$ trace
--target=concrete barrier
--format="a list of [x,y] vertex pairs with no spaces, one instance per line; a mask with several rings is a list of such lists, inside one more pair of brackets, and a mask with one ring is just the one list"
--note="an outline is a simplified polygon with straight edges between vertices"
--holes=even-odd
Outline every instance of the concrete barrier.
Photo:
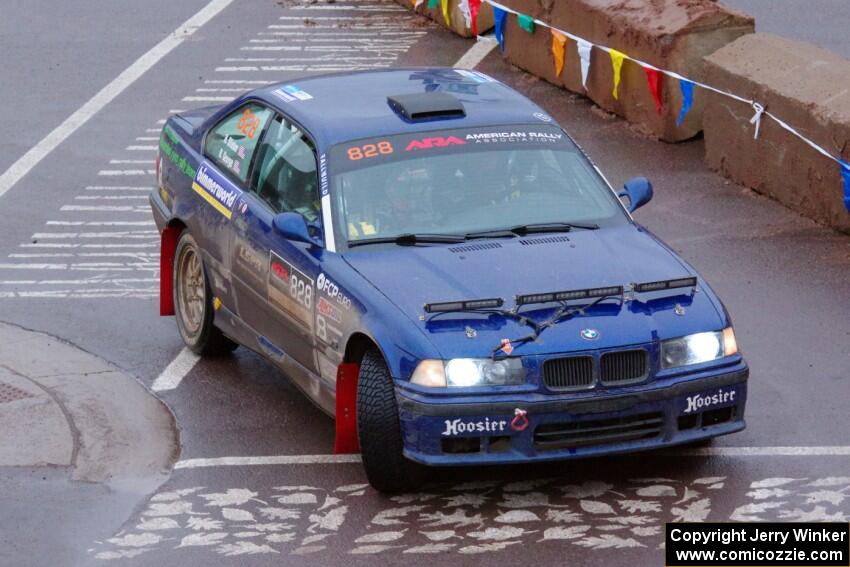
[[[439,23],[462,37],[474,37],[473,31],[468,23],[468,0],[448,0],[448,9],[450,17],[450,23],[446,22],[442,9],[442,2],[438,2],[435,8],[428,8],[428,0],[422,1],[416,8],[416,0],[396,0],[396,2],[417,12]],[[492,6],[482,0],[477,22],[479,35],[494,27]]]
[[[711,0],[552,0],[500,0],[502,5],[550,24],[593,43],[607,46],[660,68],[671,70],[698,81],[703,79],[703,57],[742,36],[754,32],[754,20],[747,15],[730,10]],[[662,112],[658,114],[643,68],[628,60],[623,63],[618,100],[613,97],[613,72],[610,56],[601,50],[593,49],[586,92],[582,84],[579,58],[575,42],[567,39],[565,65],[560,76],[555,76],[551,31],[538,25],[533,34],[519,28],[516,17],[509,16],[505,27],[506,57],[519,67],[571,91],[587,94],[598,105],[627,119],[649,134],[665,141],[676,142],[692,138],[702,130],[703,97],[698,93],[695,97],[693,107],[679,128],[676,123],[681,106],[681,95],[677,80],[662,77]]]
[[[831,154],[846,161],[850,160],[850,61],[813,45],[768,34],[759,33],[743,37],[706,58],[706,81],[713,86],[757,102]],[[841,231],[850,233],[850,215],[843,204],[843,187],[839,165],[817,152],[769,118],[762,119],[758,140],[754,139],[754,127],[748,122],[754,111],[747,105],[712,92],[707,98],[705,113],[706,160],[709,166],[737,182],[774,198],[802,214]]]

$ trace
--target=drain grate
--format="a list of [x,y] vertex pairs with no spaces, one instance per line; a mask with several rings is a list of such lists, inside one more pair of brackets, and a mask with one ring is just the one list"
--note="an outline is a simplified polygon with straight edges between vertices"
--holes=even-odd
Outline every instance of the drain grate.
[[6,383],[0,382],[0,404],[12,402],[20,400],[34,397],[33,395],[26,391]]

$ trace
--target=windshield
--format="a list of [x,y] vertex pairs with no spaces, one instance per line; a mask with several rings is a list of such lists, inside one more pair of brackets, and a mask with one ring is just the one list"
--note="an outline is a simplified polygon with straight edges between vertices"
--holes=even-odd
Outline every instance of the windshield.
[[506,230],[517,226],[551,223],[595,224],[601,227],[627,223],[628,219],[613,192],[573,142],[558,128],[545,125],[441,131],[357,141],[338,145],[332,149],[331,160],[336,229],[349,242],[410,234],[465,235],[478,232]]

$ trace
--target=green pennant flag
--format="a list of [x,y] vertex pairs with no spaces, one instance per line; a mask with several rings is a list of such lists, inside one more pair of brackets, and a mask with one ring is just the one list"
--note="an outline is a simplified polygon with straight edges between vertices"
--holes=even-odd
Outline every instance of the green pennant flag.
[[428,2],[427,6],[429,9],[433,9],[437,7],[439,5],[439,1],[441,0],[428,0]]
[[533,17],[528,15],[522,14],[518,14],[518,26],[529,33],[534,33],[535,29],[535,22]]

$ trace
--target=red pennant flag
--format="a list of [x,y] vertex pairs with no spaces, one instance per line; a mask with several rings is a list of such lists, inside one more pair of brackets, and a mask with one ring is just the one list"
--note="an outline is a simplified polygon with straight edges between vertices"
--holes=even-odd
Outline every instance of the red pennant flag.
[[662,100],[661,96],[662,86],[661,75],[659,71],[651,68],[645,67],[644,70],[646,74],[648,86],[651,94],[656,104],[657,113],[662,114]]
[[477,20],[480,12],[481,6],[481,0],[469,0],[469,5],[470,13],[472,24],[472,30],[474,35],[477,36],[478,34]]

